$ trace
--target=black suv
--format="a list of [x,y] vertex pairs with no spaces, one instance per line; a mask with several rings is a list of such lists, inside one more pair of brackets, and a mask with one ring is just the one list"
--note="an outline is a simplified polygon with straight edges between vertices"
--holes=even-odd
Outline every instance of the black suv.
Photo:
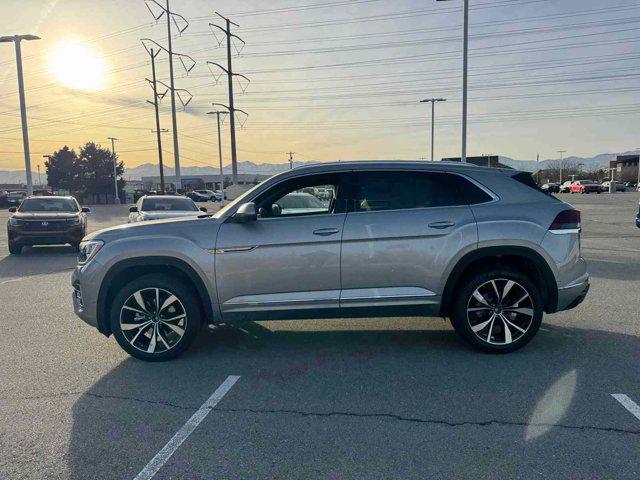
[[87,223],[85,214],[90,212],[90,208],[81,208],[74,197],[39,196],[25,198],[18,208],[13,207],[8,210],[14,214],[9,219],[7,226],[8,232],[8,246],[11,254],[20,254],[23,246],[36,245],[70,244],[77,250],[82,239],[86,234]]

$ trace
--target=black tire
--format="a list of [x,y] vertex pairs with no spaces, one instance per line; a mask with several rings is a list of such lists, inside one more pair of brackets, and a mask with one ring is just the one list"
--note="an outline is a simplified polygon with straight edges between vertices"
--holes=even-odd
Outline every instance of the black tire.
[[[543,304],[542,297],[537,286],[526,276],[519,272],[507,267],[496,267],[484,272],[473,274],[467,277],[460,283],[456,292],[451,310],[451,321],[457,333],[468,343],[475,348],[486,352],[497,353],[507,353],[517,350],[527,344],[536,334],[540,326],[543,315]],[[515,309],[499,308],[501,316],[492,324],[485,321],[497,312],[493,307],[485,308],[473,295],[476,290],[490,284],[493,279],[491,290],[495,292],[493,285],[497,285],[497,290],[504,291],[508,281],[515,282],[504,297],[505,305],[514,301],[518,310],[531,310],[531,316],[511,311]],[[515,297],[521,297],[522,291],[528,293],[529,299],[525,300],[525,308],[520,308],[520,302],[516,302]],[[472,328],[472,321],[475,328],[479,327],[483,324],[488,325],[475,333]],[[502,320],[502,316],[510,316],[507,320],[513,322],[508,325]],[[487,331],[487,338],[494,339],[494,343],[480,337]],[[468,313],[467,308],[474,308],[480,311]],[[520,326],[524,332],[515,329]],[[513,341],[507,344],[507,338]],[[488,291],[486,297],[492,294]],[[496,330],[492,331],[495,324]],[[473,307],[473,302],[477,302]]]
[[79,252],[80,248],[80,243],[71,243],[72,248],[74,252]]
[[16,243],[10,242],[9,241],[8,246],[10,254],[18,255],[22,253],[22,245]]
[[[193,293],[193,289],[181,282],[161,274],[148,274],[140,277],[125,285],[116,295],[112,304],[110,317],[111,329],[119,345],[129,354],[139,359],[147,361],[164,361],[172,359],[183,353],[189,346],[201,329],[202,320],[199,301]],[[147,323],[146,317],[127,309],[123,309],[126,302],[129,307],[136,292],[145,290],[143,303],[152,310],[155,302],[152,296],[149,300],[149,293],[156,289],[160,289],[160,303],[164,304],[163,299],[167,299],[169,295],[175,296],[178,302],[166,305],[168,310],[175,310],[169,314],[180,316],[184,312],[184,322],[173,325],[183,331],[181,338],[174,328],[168,328],[167,324],[162,322],[153,322],[147,327],[140,329],[128,329],[126,335],[121,326],[121,314],[124,321],[129,320],[126,324]],[[154,332],[148,330],[155,327],[161,332],[155,345],[161,345],[160,339],[165,344],[152,354],[142,349],[151,344]],[[127,337],[133,336],[138,330],[142,330],[138,340],[133,339],[133,345]],[[175,343],[171,344],[173,338]]]

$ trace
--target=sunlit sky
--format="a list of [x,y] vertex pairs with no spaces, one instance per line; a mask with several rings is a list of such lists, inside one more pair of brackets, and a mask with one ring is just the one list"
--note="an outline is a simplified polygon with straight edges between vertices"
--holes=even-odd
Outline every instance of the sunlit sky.
[[[239,161],[286,162],[286,152],[294,151],[296,160],[409,159],[429,158],[430,106],[418,102],[425,97],[445,97],[447,101],[436,106],[436,158],[460,155],[462,1],[408,0],[173,0],[170,8],[190,20],[189,28],[174,40],[174,51],[191,55],[198,62],[187,77],[179,61],[175,61],[176,87],[188,89],[195,97],[185,110],[178,113],[181,166],[212,165],[218,160],[214,117],[206,115],[212,101],[227,103],[226,78],[215,79],[205,61],[225,63],[225,54],[207,24],[220,21],[213,13],[219,11],[241,25],[233,31],[247,42],[240,56],[233,56],[234,70],[251,78],[245,94],[236,83],[236,106],[250,113],[246,125],[237,132]],[[468,155],[499,154],[519,159],[554,158],[560,149],[578,157],[639,148],[640,78],[640,1],[622,0],[471,0],[470,22]],[[143,0],[5,0],[0,3],[0,35],[34,33],[43,40],[22,43],[33,166],[64,145],[75,147],[90,140],[108,146],[107,136],[118,137],[116,148],[128,167],[157,161],[153,107],[146,102],[152,95],[145,78],[151,76],[150,60],[139,39],[146,36],[166,45],[166,22],[155,23]],[[14,49],[8,43],[0,44],[0,170],[23,168],[23,161]],[[168,94],[162,102],[161,127],[171,129]],[[158,56],[158,78],[168,83],[167,55]],[[172,134],[163,133],[166,164],[172,166]],[[223,129],[224,164],[230,163],[228,121]]]

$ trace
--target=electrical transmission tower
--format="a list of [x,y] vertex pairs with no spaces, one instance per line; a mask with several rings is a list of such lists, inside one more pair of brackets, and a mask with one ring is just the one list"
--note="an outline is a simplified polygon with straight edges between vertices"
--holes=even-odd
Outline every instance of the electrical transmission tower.
[[160,191],[164,196],[165,190],[164,172],[163,163],[162,141],[161,136],[162,130],[160,126],[159,107],[159,102],[166,94],[169,90],[165,90],[162,94],[158,94],[155,64],[155,59],[161,50],[155,50],[151,47],[149,51],[152,67],[152,79],[145,78],[149,82],[153,91],[153,101],[146,101],[154,106],[158,149],[160,182]]
[[[172,21],[180,35],[188,28],[189,24],[185,17],[170,10],[169,0],[166,0],[166,6],[161,5],[157,0],[143,0],[146,6],[156,21],[158,21],[166,14],[168,49],[154,43],[168,54],[169,63],[170,91],[173,133],[173,139],[175,170],[177,189],[182,187],[180,167],[179,149],[177,127],[177,120],[175,104],[176,91],[174,81],[173,56],[178,56],[187,73],[195,66],[195,60],[187,55],[174,53],[172,47]],[[190,59],[192,63],[189,69],[184,62],[184,58]],[[151,7],[151,3],[160,9],[155,11]],[[182,26],[178,23],[178,19],[182,22]],[[143,39],[143,45],[145,40],[151,41],[150,39]]]
[[[235,126],[235,111],[242,111],[234,107],[233,78],[238,77],[245,79],[248,82],[250,82],[249,78],[241,74],[234,73],[232,69],[232,56],[231,54],[232,40],[237,39],[244,47],[245,42],[239,37],[231,32],[231,25],[238,27],[240,26],[219,13],[215,12],[219,17],[225,21],[225,27],[212,23],[209,24],[210,27],[215,27],[223,32],[226,38],[227,66],[226,68],[217,63],[208,61],[207,64],[213,65],[219,68],[228,75],[228,88],[229,106],[225,108],[229,109],[230,125],[231,145],[232,167],[232,175],[233,183],[237,185],[237,156]],[[212,29],[215,37],[215,31]]]

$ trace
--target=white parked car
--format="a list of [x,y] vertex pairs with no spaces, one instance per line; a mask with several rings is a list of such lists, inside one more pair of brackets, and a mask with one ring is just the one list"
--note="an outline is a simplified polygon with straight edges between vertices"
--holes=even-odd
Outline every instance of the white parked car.
[[221,194],[215,191],[211,190],[194,190],[194,192],[204,197],[207,197],[208,201],[220,201],[222,197]]
[[[613,180],[614,187],[614,192],[620,191],[621,192],[626,192],[626,187],[624,183],[617,181]],[[605,192],[609,192],[609,188],[611,181],[606,181],[602,183],[602,190]]]
[[157,196],[142,196],[135,205],[130,207],[129,212],[129,223],[151,220],[185,217],[195,217],[208,210],[204,207],[198,208],[194,201],[184,196],[178,196],[161,195]]

